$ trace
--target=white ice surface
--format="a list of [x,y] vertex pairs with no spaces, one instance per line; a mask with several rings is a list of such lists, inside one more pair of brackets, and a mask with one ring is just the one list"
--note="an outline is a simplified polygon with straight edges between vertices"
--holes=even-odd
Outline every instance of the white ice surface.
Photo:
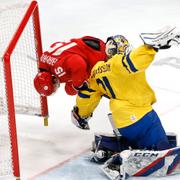
[[[127,37],[132,44],[136,47],[142,43],[138,35],[142,32],[149,32],[152,30],[158,29],[166,25],[174,25],[180,28],[180,0],[88,0],[38,0],[40,13],[41,27],[43,46],[44,50],[48,48],[50,44],[56,41],[68,40],[72,38],[88,35],[95,36],[101,38],[105,41],[108,36],[118,34],[122,34]],[[25,116],[18,116],[17,121],[19,149],[20,153],[21,173],[23,180],[28,179],[62,162],[72,156],[82,151],[91,146],[94,132],[100,131],[103,132],[111,132],[111,127],[106,114],[109,112],[108,101],[103,99],[101,103],[95,112],[93,117],[90,123],[91,131],[81,131],[72,125],[70,119],[70,112],[75,102],[75,98],[65,95],[63,84],[56,94],[49,98],[49,127],[43,127],[43,122],[40,118]],[[176,132],[180,137],[180,125],[179,121],[180,109],[180,69],[167,65],[159,66],[151,65],[147,72],[147,79],[154,89],[156,93],[158,102],[153,106],[160,116],[166,131]],[[180,47],[161,52],[156,56],[155,63],[165,58],[171,59],[173,57],[180,58]],[[9,4],[19,0],[0,0],[0,5],[5,2]],[[163,179],[180,179],[180,176],[174,177],[162,178]],[[178,62],[176,62],[176,67]]]

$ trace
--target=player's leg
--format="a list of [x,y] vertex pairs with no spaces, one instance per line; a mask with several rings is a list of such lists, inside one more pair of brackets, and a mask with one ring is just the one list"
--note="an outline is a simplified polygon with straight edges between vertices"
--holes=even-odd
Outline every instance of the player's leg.
[[[161,150],[170,148],[168,139],[166,134],[163,128],[159,118],[155,111],[150,111],[152,112],[147,113],[142,119],[132,125],[129,126],[124,128],[119,129],[119,133],[117,133],[117,129],[112,125],[114,133],[114,134],[111,135],[107,134],[97,134],[95,135],[95,139],[93,143],[93,148],[92,150],[93,154],[93,158],[91,158],[97,162],[104,162],[114,154],[130,148],[133,149],[146,149]],[[172,142],[173,139],[172,145],[171,147],[174,147],[175,141],[176,140],[171,138],[173,138],[173,136],[170,137]],[[111,123],[111,118],[110,121]]]
[[94,140],[92,144],[92,150],[93,154],[92,155],[92,160],[98,163],[102,163],[108,160],[113,155],[127,149],[131,146],[131,144],[125,137],[121,136],[119,136],[117,137],[114,133],[110,134],[96,133],[95,136]]
[[146,149],[162,150],[170,148],[170,147],[165,131],[157,114],[155,111],[149,112],[146,118],[152,123],[148,126],[150,127],[147,126],[147,130],[144,137],[139,140],[138,145],[139,147],[143,147],[141,149],[144,147],[148,148]]
[[126,137],[128,140],[132,142],[132,146],[133,148],[142,149],[153,149],[160,150],[169,148],[169,143],[166,134],[158,116],[154,110],[152,110],[152,111],[148,113],[135,123],[127,127],[119,129],[120,132],[122,136]]

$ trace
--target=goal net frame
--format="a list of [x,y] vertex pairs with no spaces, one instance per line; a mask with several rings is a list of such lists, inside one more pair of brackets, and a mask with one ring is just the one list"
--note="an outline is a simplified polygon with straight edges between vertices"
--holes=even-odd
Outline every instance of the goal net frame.
[[[40,27],[39,12],[38,5],[37,1],[32,1],[29,6],[25,13],[25,14],[10,42],[2,58],[4,68],[5,86],[7,105],[8,126],[9,130],[11,146],[12,165],[13,171],[13,175],[19,179],[20,177],[20,168],[19,163],[18,144],[17,138],[16,121],[16,115],[14,99],[13,88],[12,76],[11,65],[11,56],[15,48],[18,41],[21,37],[21,35],[27,24],[31,16],[32,20],[33,18],[34,32],[34,39],[36,46],[36,52],[37,60],[39,59],[42,53],[42,47],[41,34]],[[48,109],[47,98],[45,97],[40,96],[41,112],[40,116],[43,116],[46,121],[48,117]],[[37,67],[37,71],[38,73],[38,69]]]

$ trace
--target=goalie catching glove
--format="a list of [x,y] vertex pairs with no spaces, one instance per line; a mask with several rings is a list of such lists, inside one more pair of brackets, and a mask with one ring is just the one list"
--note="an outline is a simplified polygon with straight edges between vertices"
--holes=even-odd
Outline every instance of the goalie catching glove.
[[180,43],[180,32],[177,32],[175,31],[176,27],[170,27],[168,26],[159,31],[152,33],[141,33],[140,36],[144,43],[157,49],[165,49],[169,48],[173,45],[179,45]]
[[77,106],[74,106],[72,111],[71,114],[71,119],[73,124],[77,127],[81,129],[88,130],[90,129],[88,122],[88,120],[92,117],[92,113],[89,117],[83,118],[82,119],[78,113],[79,110]]

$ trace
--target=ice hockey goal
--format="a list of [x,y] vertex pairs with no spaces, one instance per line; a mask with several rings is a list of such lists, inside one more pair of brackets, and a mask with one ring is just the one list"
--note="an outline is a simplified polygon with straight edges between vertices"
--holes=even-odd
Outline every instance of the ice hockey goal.
[[31,3],[21,3],[2,6],[0,8],[0,58],[1,56],[0,65],[0,176],[11,176],[20,178],[19,162],[18,149],[16,125],[16,113],[42,116],[45,118],[48,116],[47,99],[38,95],[34,89],[33,84],[33,80],[38,68],[38,60],[42,52],[40,29],[38,6],[37,1],[32,1]]

